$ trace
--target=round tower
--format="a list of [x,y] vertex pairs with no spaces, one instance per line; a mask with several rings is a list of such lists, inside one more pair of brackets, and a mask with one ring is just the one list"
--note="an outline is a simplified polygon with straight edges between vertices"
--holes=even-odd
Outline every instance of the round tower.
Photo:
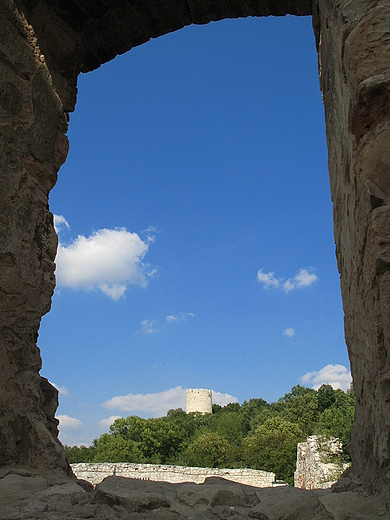
[[212,413],[212,391],[205,389],[187,389],[186,394],[186,413],[200,413],[203,415],[210,413]]

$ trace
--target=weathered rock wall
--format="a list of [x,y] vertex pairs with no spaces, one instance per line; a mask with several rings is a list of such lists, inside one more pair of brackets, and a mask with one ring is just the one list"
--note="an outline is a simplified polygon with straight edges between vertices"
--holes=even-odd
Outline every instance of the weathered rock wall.
[[41,318],[50,308],[50,300],[55,286],[54,267],[57,239],[53,226],[53,218],[48,206],[48,196],[57,179],[57,171],[67,156],[68,144],[66,136],[67,123],[61,102],[53,88],[51,78],[33,31],[22,15],[10,1],[0,3],[0,275],[0,465],[27,463],[37,467],[57,467],[66,471],[67,463],[62,446],[57,440],[57,423],[54,414],[58,405],[57,392],[46,380],[40,377],[41,359],[36,343]]
[[319,54],[320,81],[325,106],[331,191],[334,205],[334,230],[345,317],[345,330],[356,396],[356,416],[350,443],[354,472],[375,490],[390,481],[390,366],[389,362],[390,340],[390,133],[390,6],[388,0],[201,0],[190,2],[176,0],[146,0],[136,3],[123,0],[3,0],[0,5],[0,343],[0,465],[22,462],[37,466],[67,468],[64,452],[57,440],[57,425],[54,418],[57,396],[50,384],[38,376],[41,362],[36,340],[41,316],[49,310],[54,284],[54,260],[57,241],[47,203],[49,191],[55,184],[58,170],[67,155],[66,114],[75,107],[77,76],[150,39],[193,23],[204,23],[229,17],[295,14],[304,15],[312,13]]
[[345,318],[345,334],[351,365],[356,402],[355,421],[352,430],[349,447],[355,474],[364,476],[365,484],[379,490],[389,476],[390,408],[390,159],[390,35],[389,31],[390,5],[388,1],[361,0],[357,1],[340,1],[320,0],[314,18],[319,54],[321,88],[325,107],[331,193],[333,202],[334,231]]
[[80,463],[71,465],[73,471],[77,478],[88,481],[94,485],[99,484],[105,478],[109,476],[114,476],[159,482],[179,483],[188,482],[203,484],[206,478],[216,477],[242,484],[261,488],[264,487],[271,487],[275,481],[275,474],[271,472],[247,469],[227,469],[186,467],[171,465],[159,465],[127,463]]

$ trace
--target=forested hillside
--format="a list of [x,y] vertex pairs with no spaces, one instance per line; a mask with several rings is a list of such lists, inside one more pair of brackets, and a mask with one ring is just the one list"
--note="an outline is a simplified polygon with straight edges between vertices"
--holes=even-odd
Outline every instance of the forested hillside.
[[297,444],[313,434],[338,437],[342,442],[345,461],[349,460],[347,444],[354,414],[355,397],[352,391],[335,390],[329,385],[322,385],[317,391],[298,385],[276,402],[270,404],[260,398],[249,399],[242,404],[232,403],[223,407],[213,404],[213,414],[204,415],[186,414],[182,409],[170,410],[165,417],[144,419],[136,416],[118,419],[110,426],[110,433],[101,435],[90,447],[65,446],[70,462],[125,462],[173,464],[187,466],[239,468],[245,467],[275,472],[277,478],[292,484],[295,467]]

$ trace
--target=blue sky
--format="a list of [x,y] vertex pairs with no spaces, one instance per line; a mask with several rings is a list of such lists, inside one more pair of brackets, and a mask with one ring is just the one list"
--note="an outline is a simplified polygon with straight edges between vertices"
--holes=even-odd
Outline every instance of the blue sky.
[[60,438],[66,444],[87,444],[106,430],[113,417],[137,414],[145,417],[164,415],[169,408],[184,406],[184,390],[190,387],[209,388],[215,392],[214,401],[224,404],[233,399],[242,402],[256,396],[273,402],[298,383],[313,386],[328,382],[347,388],[349,381],[349,363],[344,339],[342,307],[334,248],[323,107],[319,87],[316,50],[310,18],[283,18],[231,20],[200,26],[192,26],[150,42],[79,78],[78,102],[69,126],[70,153],[50,198],[60,242],[57,258],[57,285],[50,313],[43,318],[38,342],[44,360],[41,373],[60,389]]

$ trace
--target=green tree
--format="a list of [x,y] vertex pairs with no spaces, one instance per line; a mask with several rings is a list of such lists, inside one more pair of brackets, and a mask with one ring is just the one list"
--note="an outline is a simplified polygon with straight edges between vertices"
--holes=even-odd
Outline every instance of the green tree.
[[286,395],[280,401],[279,399],[281,413],[286,420],[299,426],[304,435],[308,436],[314,434],[315,426],[318,416],[318,400],[315,390],[305,388],[298,385],[293,388],[291,393]]
[[228,447],[225,454],[224,466],[233,468],[240,467],[244,464],[241,459],[241,445],[244,437],[243,430],[243,420],[241,416],[234,412],[224,412],[215,418],[214,424],[210,424],[210,428],[222,437],[226,439],[228,443]]
[[279,399],[278,403],[287,403],[293,400],[297,397],[304,396],[308,394],[316,394],[315,390],[301,385],[296,385],[294,386],[293,386],[290,392],[286,394],[281,398]]
[[238,414],[239,413],[241,408],[239,403],[236,402],[232,403],[229,403],[223,407],[221,407],[221,412],[222,414],[229,413],[234,413]]
[[260,398],[253,398],[248,401],[244,401],[240,408],[239,412],[242,418],[242,422],[243,432],[245,436],[257,423],[257,416],[265,410],[263,409],[269,409],[270,405],[264,400]]
[[214,415],[222,411],[222,406],[221,406],[217,404],[212,404],[212,411],[213,415]]
[[124,419],[117,419],[110,427],[112,436],[116,438],[121,438],[128,442],[133,442],[146,461],[153,463],[160,463],[165,464],[174,461],[176,453],[180,451],[183,447],[183,442],[185,438],[185,432],[177,426],[174,422],[165,420],[167,418],[153,418],[145,419],[135,416],[130,416]]
[[250,422],[250,426],[251,430],[255,430],[258,426],[263,425],[266,420],[271,418],[273,417],[280,416],[280,413],[270,406],[266,406],[268,407],[263,407],[260,412],[255,415]]
[[306,438],[299,426],[290,422],[281,416],[276,416],[268,419],[248,435],[243,443],[243,457],[248,467],[274,472],[277,479],[281,479],[292,485],[296,463],[296,456],[297,444]]
[[94,440],[93,444],[95,453],[94,455],[93,462],[145,462],[142,454],[138,448],[136,443],[117,434],[109,434],[105,433],[98,438]]
[[229,447],[228,442],[225,438],[214,432],[207,432],[200,435],[188,448],[186,452],[187,461],[189,466],[204,467],[211,467],[209,468],[221,467],[224,465],[225,455]]
[[93,447],[89,447],[83,446],[80,447],[76,446],[69,446],[65,445],[65,449],[67,454],[68,460],[70,464],[75,463],[89,463],[93,461],[95,451]]
[[166,418],[167,421],[173,423],[181,430],[185,433],[185,438],[188,439],[193,436],[197,428],[197,423],[194,413],[188,414],[180,408],[173,410],[173,409],[168,411]]
[[344,456],[345,460],[349,461],[348,442],[351,428],[354,419],[355,397],[352,392],[348,393],[345,393],[341,390],[335,390],[335,401],[333,405],[323,411],[318,420],[315,431],[318,435],[322,435],[326,437],[334,437],[339,438],[342,444]]
[[343,408],[347,409],[353,407],[354,409],[356,399],[353,390],[352,386],[351,388],[346,391],[348,392],[345,392],[340,389],[336,389],[335,392],[335,401],[334,406],[337,408]]
[[331,385],[327,384],[322,384],[317,391],[318,407],[319,412],[322,413],[325,409],[329,408],[334,404],[336,400],[335,391]]

